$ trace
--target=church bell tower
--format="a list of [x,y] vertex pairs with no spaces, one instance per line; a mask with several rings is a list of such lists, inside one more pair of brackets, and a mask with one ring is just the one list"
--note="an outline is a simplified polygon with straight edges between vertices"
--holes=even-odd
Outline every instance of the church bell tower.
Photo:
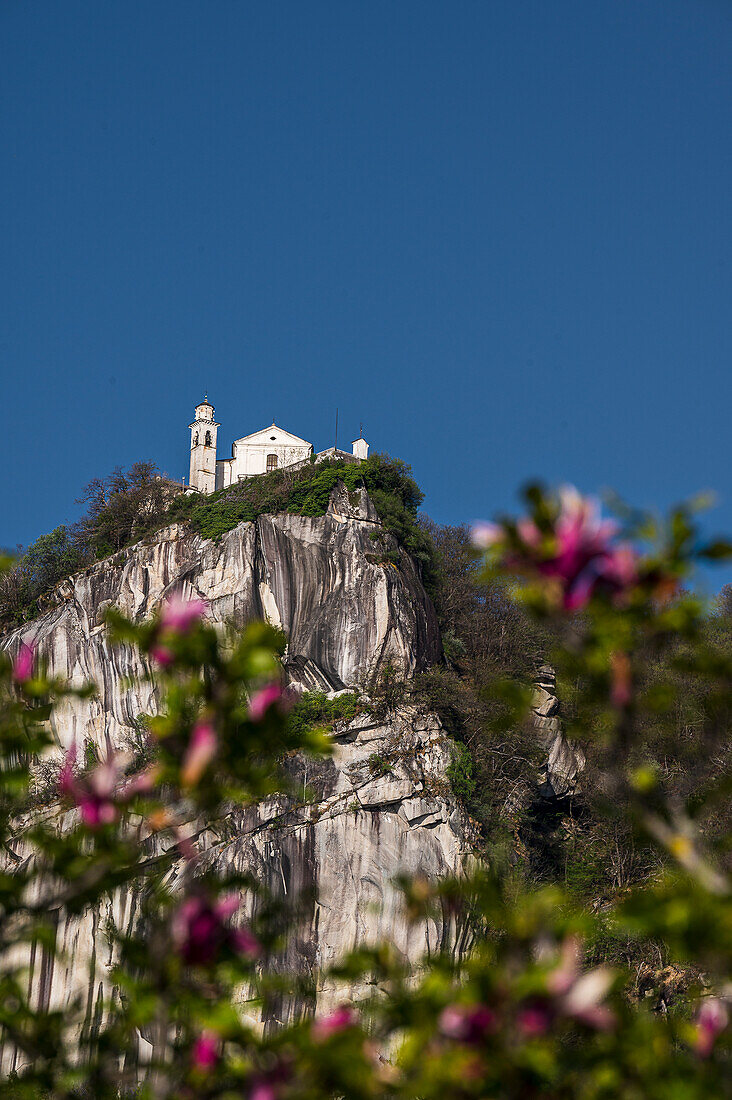
[[214,419],[214,407],[209,403],[206,395],[203,402],[195,407],[195,420],[189,425],[191,432],[189,485],[203,493],[210,493],[215,490],[216,484],[217,431],[219,426]]

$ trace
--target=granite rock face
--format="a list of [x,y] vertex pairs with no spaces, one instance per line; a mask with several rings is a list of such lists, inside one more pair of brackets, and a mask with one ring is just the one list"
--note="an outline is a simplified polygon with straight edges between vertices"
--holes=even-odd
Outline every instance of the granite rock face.
[[43,616],[10,635],[4,644],[13,653],[22,639],[33,642],[52,673],[77,686],[90,681],[98,685],[98,698],[89,702],[68,701],[57,713],[55,732],[61,747],[89,740],[100,746],[126,744],[134,734],[138,718],[156,709],[155,690],[140,679],[145,669],[139,655],[125,647],[109,646],[103,615],[111,604],[136,621],[148,617],[173,589],[187,598],[205,598],[212,622],[231,621],[238,625],[263,617],[288,635],[286,666],[291,683],[300,689],[332,691],[355,685],[390,661],[407,675],[437,660],[441,650],[435,614],[413,562],[382,526],[365,489],[350,493],[341,485],[333,491],[326,516],[314,518],[283,514],[261,516],[256,522],[239,524],[216,543],[177,525],[66,580],[54,592],[53,604]]
[[[378,722],[364,714],[334,730],[334,756],[318,762],[293,757],[288,763],[292,779],[315,796],[309,803],[277,797],[251,808],[234,808],[226,821],[215,828],[203,827],[198,838],[204,863],[213,862],[222,870],[249,873],[286,907],[290,903],[298,916],[284,954],[267,960],[268,970],[297,975],[313,994],[280,998],[264,1021],[249,1000],[250,990],[240,990],[239,1012],[251,1022],[271,1028],[315,1009],[326,1011],[350,993],[357,999],[369,993],[364,987],[336,988],[327,977],[327,968],[350,948],[386,939],[404,959],[414,962],[444,946],[458,953],[468,945],[468,931],[449,909],[422,923],[407,922],[395,880],[397,875],[423,876],[431,880],[461,873],[471,860],[469,830],[443,776],[450,761],[450,745],[435,717],[406,706]],[[59,914],[55,932],[62,962],[40,945],[31,966],[31,990],[39,1007],[64,1008],[73,1002],[83,1006],[85,1028],[98,1021],[101,1003],[112,993],[109,977],[115,956],[106,932],[109,922],[124,930],[138,919],[138,899],[128,890],[117,892],[101,910],[89,910],[80,918]],[[0,1068],[7,1073],[20,1067],[17,1050],[0,1042]],[[156,1053],[157,1037],[143,1030],[138,1038],[142,1061]],[[31,857],[21,834],[12,846],[11,859],[21,862]],[[139,823],[142,840],[155,845]],[[61,827],[72,823],[69,811]],[[244,911],[250,919],[252,900]],[[176,870],[170,885],[175,889]]]
[[[275,897],[304,899],[297,934],[289,939],[286,956],[275,963],[311,982],[321,1011],[344,997],[323,975],[346,949],[385,939],[405,959],[415,963],[426,954],[447,946],[458,952],[467,933],[448,910],[424,923],[409,924],[405,919],[395,875],[422,876],[433,880],[460,873],[471,859],[468,827],[450,792],[444,775],[451,759],[450,745],[437,719],[406,706],[379,722],[365,714],[335,730],[334,756],[325,763],[292,760],[293,778],[317,793],[315,803],[300,807],[281,799],[272,800],[230,821],[226,837],[207,836],[209,857],[226,869],[253,872]],[[304,1008],[298,1001],[282,1001],[275,1019],[285,1021]],[[365,992],[356,986],[350,992],[357,998]]]
[[[128,745],[140,717],[158,707],[155,689],[143,679],[141,657],[128,648],[109,645],[102,617],[112,603],[133,619],[148,617],[171,591],[205,599],[214,622],[264,617],[287,632],[286,669],[295,687],[333,691],[356,686],[389,661],[409,675],[439,658],[440,641],[434,612],[414,564],[383,528],[365,491],[349,493],[341,487],[333,492],[327,514],[317,518],[277,514],[239,525],[215,543],[176,526],[63,582],[45,614],[4,640],[10,650],[31,639],[52,673],[79,685],[90,680],[100,688],[97,699],[70,701],[56,713],[55,732],[60,748],[90,740],[102,747]],[[406,920],[393,879],[400,874],[440,877],[460,872],[471,853],[469,826],[451,794],[446,772],[451,758],[450,743],[436,717],[405,705],[377,720],[364,714],[334,731],[334,756],[326,761],[290,760],[294,780],[315,793],[313,802],[273,799],[254,808],[235,808],[222,827],[204,829],[200,837],[205,861],[251,873],[277,897],[301,900],[297,933],[289,939],[286,956],[270,963],[306,977],[313,992],[311,1001],[283,999],[264,1024],[269,1027],[318,1005],[327,1007],[336,995],[323,975],[329,964],[353,946],[385,937],[411,962],[447,943],[460,951],[465,933],[449,912],[416,926]],[[67,954],[61,965],[39,947],[30,979],[39,1004],[60,1008],[79,998],[90,1021],[108,989],[108,976],[113,960],[103,929],[111,918],[121,928],[136,921],[137,898],[120,892],[103,911],[69,919],[59,912],[57,941]],[[11,859],[23,861],[29,855],[19,834]],[[5,1048],[1,1058],[5,1070],[14,1068],[16,1054]],[[143,1055],[156,1038],[140,1035]],[[242,1011],[247,1013],[248,990],[242,990]]]

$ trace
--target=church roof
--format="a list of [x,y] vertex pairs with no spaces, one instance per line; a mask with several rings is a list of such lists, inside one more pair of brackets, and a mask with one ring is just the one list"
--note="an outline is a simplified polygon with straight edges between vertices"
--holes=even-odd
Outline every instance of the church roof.
[[250,444],[265,444],[269,442],[294,446],[310,447],[311,443],[281,428],[273,421],[269,428],[264,428],[234,441],[235,444],[245,443]]

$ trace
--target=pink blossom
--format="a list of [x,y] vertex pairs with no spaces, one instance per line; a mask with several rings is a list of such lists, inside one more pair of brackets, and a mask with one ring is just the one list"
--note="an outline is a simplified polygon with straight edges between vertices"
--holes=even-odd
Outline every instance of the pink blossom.
[[611,1030],[616,1022],[615,1014],[610,1008],[601,1003],[608,992],[614,980],[613,972],[606,968],[596,968],[581,975],[566,994],[558,1000],[557,1007],[561,1013],[597,1030]]
[[493,1010],[484,1005],[473,1005],[453,1004],[446,1007],[441,1014],[439,1021],[439,1028],[443,1035],[449,1038],[472,1045],[476,1045],[483,1041],[488,1034],[495,1031],[498,1025],[497,1016]]
[[199,780],[215,756],[218,748],[218,737],[210,722],[202,721],[194,726],[182,764],[181,775],[181,781],[184,787],[194,786]]
[[530,517],[521,518],[516,525],[517,547],[511,545],[508,532],[491,524],[478,525],[473,532],[474,542],[483,549],[507,541],[503,562],[504,567],[519,572],[534,572],[547,579],[559,583],[564,610],[575,611],[585,606],[598,590],[619,596],[636,584],[638,579],[637,554],[628,543],[612,544],[619,528],[613,520],[602,520],[597,500],[582,497],[573,487],[565,487],[559,493],[559,513],[553,529],[544,536]]
[[230,938],[230,942],[233,949],[237,954],[254,959],[260,955],[262,949],[260,943],[251,931],[245,927],[239,927],[231,929]]
[[169,667],[174,661],[174,656],[171,650],[166,646],[156,643],[150,650],[152,656],[158,664],[164,667]]
[[175,593],[163,603],[155,638],[150,650],[151,656],[161,667],[169,667],[174,661],[174,654],[168,643],[172,637],[183,635],[189,632],[192,626],[201,619],[207,608],[207,604],[201,600],[187,600]]
[[625,558],[618,559],[610,542],[617,532],[617,526],[613,521],[601,520],[598,502],[590,498],[584,498],[571,486],[560,491],[560,513],[555,526],[555,555],[538,563],[538,570],[544,576],[558,579],[563,585],[565,610],[576,610],[586,605],[603,578],[616,583],[621,560],[625,566]]
[[550,1026],[552,1015],[549,1005],[544,1002],[536,1000],[528,1002],[519,1008],[516,1018],[516,1024],[522,1035],[529,1038],[546,1034]]
[[520,538],[525,545],[534,548],[538,547],[543,539],[541,533],[534,521],[527,517],[522,517],[517,524],[517,531]]
[[728,1011],[724,1002],[717,997],[707,997],[702,1003],[696,1016],[696,1031],[694,1043],[694,1048],[699,1057],[706,1058],[711,1055],[718,1036],[726,1029],[729,1019]]
[[340,1005],[333,1012],[326,1016],[313,1021],[311,1028],[311,1034],[314,1042],[322,1042],[339,1033],[357,1024],[358,1018],[354,1009],[347,1005]]
[[59,790],[61,795],[71,799],[79,809],[82,822],[91,828],[113,823],[119,816],[120,808],[135,795],[152,787],[154,780],[154,772],[149,770],[136,776],[124,788],[119,788],[126,757],[113,753],[84,776],[77,776],[75,772],[77,743],[73,742],[65,757],[59,777]]
[[609,1030],[615,1025],[616,1017],[612,1010],[602,1003],[614,980],[614,975],[611,970],[601,967],[584,972],[580,972],[581,946],[577,937],[568,936],[562,946],[560,963],[548,977],[547,986],[554,999],[554,1008],[561,1015],[572,1018],[590,1027],[600,1030]]
[[114,799],[114,791],[120,777],[119,769],[114,758],[110,757],[107,762],[99,765],[86,777],[80,778],[75,775],[76,747],[75,741],[68,751],[59,778],[59,787],[61,794],[72,799],[80,810],[83,823],[93,828],[114,822],[118,816],[118,808]]
[[200,599],[186,600],[178,594],[173,594],[163,605],[160,620],[160,629],[176,634],[186,634],[194,624],[201,619],[207,608],[206,602]]
[[558,964],[551,972],[547,980],[547,987],[552,994],[562,995],[569,991],[579,975],[582,953],[582,947],[580,939],[574,935],[567,935],[562,943],[560,951],[560,959]]
[[23,684],[29,681],[33,673],[35,650],[33,643],[21,642],[20,648],[13,663],[12,676],[16,683]]
[[239,907],[239,897],[233,893],[214,903],[202,894],[192,894],[183,900],[173,916],[172,934],[176,949],[185,963],[191,965],[207,966],[214,962],[224,949],[252,958],[259,954],[262,949],[252,933],[242,929],[233,929],[228,926],[228,919]]
[[197,1038],[192,1048],[191,1059],[194,1068],[200,1071],[208,1071],[214,1069],[220,1058],[220,1041],[216,1033],[209,1031],[204,1031]]
[[270,709],[275,706],[281,709],[286,697],[282,687],[278,682],[272,682],[257,690],[251,697],[248,710],[251,721],[256,722],[261,722]]
[[604,574],[607,579],[613,582],[621,589],[627,589],[638,582],[638,556],[634,548],[629,543],[619,543],[611,551],[606,562]]
[[259,1078],[252,1083],[252,1087],[249,1094],[249,1100],[276,1100],[277,1094],[274,1083],[264,1078]]

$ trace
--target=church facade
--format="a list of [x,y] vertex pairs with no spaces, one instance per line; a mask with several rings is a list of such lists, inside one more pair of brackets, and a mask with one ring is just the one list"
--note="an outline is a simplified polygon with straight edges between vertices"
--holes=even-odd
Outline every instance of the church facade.
[[215,420],[215,410],[206,397],[196,408],[194,421],[189,425],[191,433],[189,487],[203,493],[209,493],[243,480],[282,468],[298,466],[310,461],[313,455],[316,463],[332,457],[357,463],[368,457],[369,446],[362,437],[352,443],[352,452],[346,452],[334,447],[315,454],[311,443],[279,427],[276,423],[234,441],[231,458],[217,459],[217,432],[220,425]]

